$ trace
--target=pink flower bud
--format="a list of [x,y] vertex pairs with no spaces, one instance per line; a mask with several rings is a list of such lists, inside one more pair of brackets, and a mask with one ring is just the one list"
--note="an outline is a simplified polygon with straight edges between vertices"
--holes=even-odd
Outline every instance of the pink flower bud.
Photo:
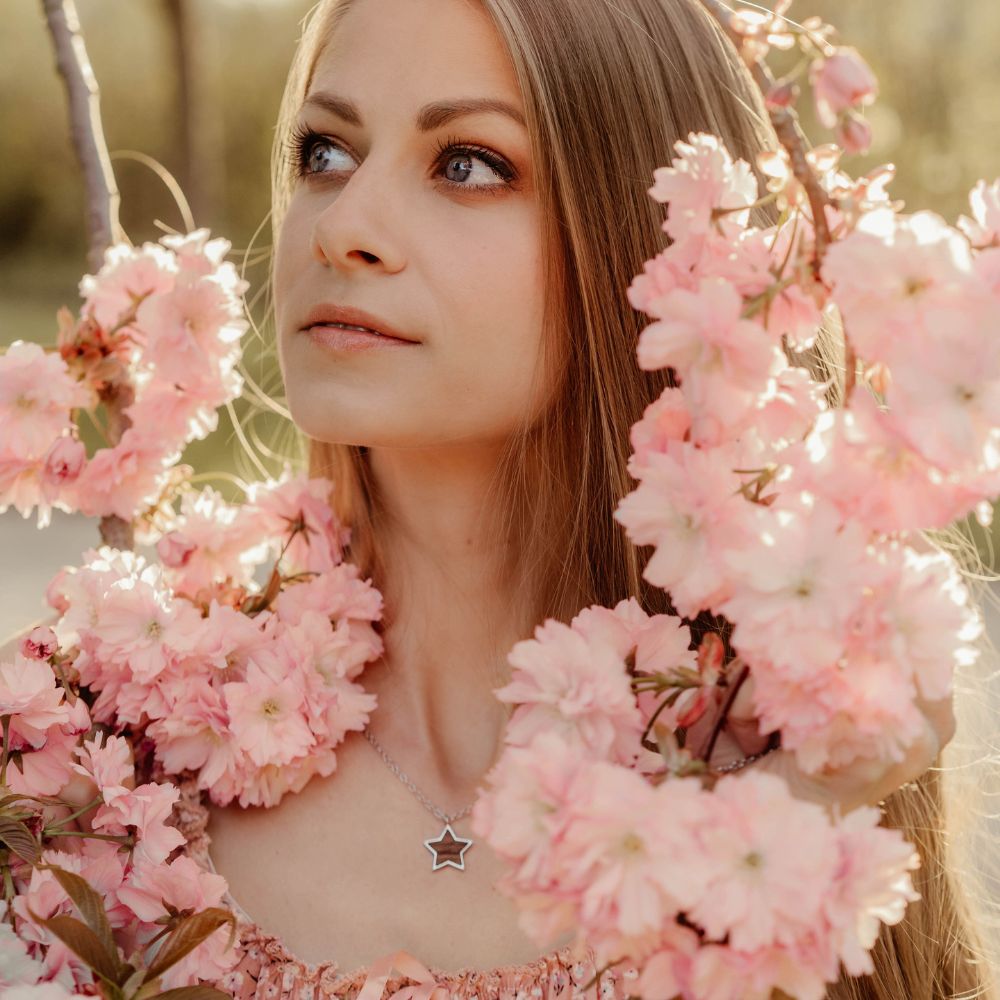
[[197,546],[179,532],[173,531],[161,538],[156,546],[159,557],[165,566],[176,569],[184,567],[189,561]]
[[873,73],[857,51],[850,47],[838,47],[831,57],[814,61],[810,70],[810,81],[813,87],[816,110],[821,123],[828,128],[835,127],[841,113],[849,108],[873,103],[878,90],[877,81]]
[[58,496],[64,486],[75,481],[79,476],[86,462],[86,450],[82,442],[71,437],[63,436],[58,438],[48,450],[43,460],[41,479],[41,489],[46,500],[50,502]]
[[770,88],[766,96],[766,104],[770,107],[788,107],[794,104],[800,94],[800,89],[795,83],[787,82]]
[[40,660],[46,660],[58,650],[58,640],[52,629],[46,626],[40,626],[35,628],[21,640],[19,649],[21,654],[27,659]]
[[870,149],[872,138],[872,130],[870,124],[853,111],[848,111],[838,123],[835,133],[838,142],[847,154],[864,154]]

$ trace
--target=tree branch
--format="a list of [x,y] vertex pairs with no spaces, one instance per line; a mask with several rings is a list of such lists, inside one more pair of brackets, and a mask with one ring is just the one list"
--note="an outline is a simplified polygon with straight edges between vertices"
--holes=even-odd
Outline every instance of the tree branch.
[[73,0],[42,0],[46,21],[53,41],[57,70],[63,81],[67,92],[71,133],[74,147],[84,175],[88,245],[88,267],[93,274],[101,267],[105,250],[119,237],[119,195],[107,148],[100,117],[99,90],[80,30],[79,18]]
[[[101,123],[98,85],[89,60],[73,0],[41,0],[45,17],[52,38],[58,72],[66,87],[71,133],[74,147],[84,175],[88,248],[88,268],[92,274],[100,270],[106,249],[121,236],[118,213],[120,199]],[[119,549],[131,549],[134,544],[133,524],[114,515],[107,515],[100,520],[100,532],[103,543]],[[111,444],[117,444],[129,423],[122,410],[132,399],[130,387],[122,387],[114,399],[105,400]]]

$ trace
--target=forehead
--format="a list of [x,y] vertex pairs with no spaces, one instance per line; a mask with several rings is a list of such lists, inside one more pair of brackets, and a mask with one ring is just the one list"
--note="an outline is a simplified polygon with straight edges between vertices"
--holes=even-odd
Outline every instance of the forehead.
[[511,59],[492,21],[474,0],[355,0],[317,54],[308,92],[333,91],[355,101],[362,108],[394,109],[412,120],[417,108],[426,102],[457,97],[489,97],[507,101],[519,109],[523,107]]

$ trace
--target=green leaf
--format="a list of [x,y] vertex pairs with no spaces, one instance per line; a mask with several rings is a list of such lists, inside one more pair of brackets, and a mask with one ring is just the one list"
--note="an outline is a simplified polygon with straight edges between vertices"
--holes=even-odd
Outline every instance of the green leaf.
[[86,963],[99,977],[112,986],[117,985],[118,971],[118,962],[107,953],[97,935],[81,921],[68,915],[58,914],[46,919],[35,914],[29,907],[28,911],[34,921],[51,932]]
[[0,840],[25,861],[35,865],[41,856],[38,844],[28,827],[24,823],[5,816],[0,816]]
[[51,870],[57,881],[79,910],[89,928],[95,935],[115,967],[115,982],[119,982],[126,968],[118,956],[118,951],[106,913],[102,898],[82,876],[53,864],[39,865],[39,868]]
[[237,926],[235,916],[226,909],[212,907],[184,918],[177,925],[169,936],[165,939],[147,973],[147,980],[159,976],[199,945],[220,927],[227,923],[230,924],[230,945],[234,938]]

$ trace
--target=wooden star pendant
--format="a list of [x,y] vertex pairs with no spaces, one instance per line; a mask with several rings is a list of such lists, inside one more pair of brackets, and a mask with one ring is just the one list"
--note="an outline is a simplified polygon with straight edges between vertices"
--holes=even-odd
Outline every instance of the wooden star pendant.
[[473,844],[473,840],[456,837],[450,825],[446,824],[438,838],[426,840],[423,843],[434,856],[432,872],[449,865],[461,870],[465,870],[464,859],[464,853]]

